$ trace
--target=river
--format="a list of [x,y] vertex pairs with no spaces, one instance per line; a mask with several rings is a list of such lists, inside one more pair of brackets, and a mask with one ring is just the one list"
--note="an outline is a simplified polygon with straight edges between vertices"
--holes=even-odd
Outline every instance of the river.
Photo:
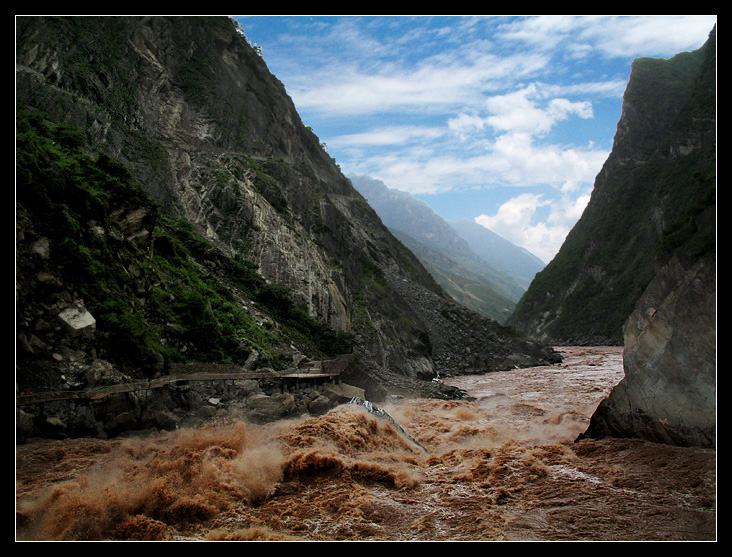
[[575,440],[585,429],[596,406],[622,377],[622,349],[611,347],[559,348],[565,359],[560,365],[446,379],[469,394],[467,400],[447,401],[401,398],[381,406],[395,421],[379,419],[358,405],[342,405],[323,416],[292,419],[262,426],[233,421],[210,424],[201,428],[119,439],[34,440],[16,447],[16,540],[465,541],[609,541],[716,540],[716,450],[676,447],[629,439]]

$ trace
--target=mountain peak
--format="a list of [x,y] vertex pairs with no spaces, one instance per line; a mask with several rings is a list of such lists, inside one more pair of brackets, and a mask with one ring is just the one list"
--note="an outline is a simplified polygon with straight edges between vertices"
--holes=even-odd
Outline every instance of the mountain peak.
[[[227,17],[21,17],[17,18],[18,196],[18,333],[25,341],[18,360],[18,385],[35,389],[64,381],[71,369],[64,354],[74,353],[78,370],[87,369],[99,358],[136,378],[165,373],[171,363],[194,361],[246,363],[253,356],[260,366],[282,367],[303,356],[318,360],[340,351],[351,351],[357,364],[351,378],[377,397],[395,386],[437,396],[449,396],[432,379],[439,374],[495,369],[509,364],[511,353],[527,354],[526,361],[547,361],[552,355],[536,344],[517,339],[489,320],[468,311],[446,296],[416,257],[398,241],[342,173],[313,132],[304,126],[284,87],[269,71],[264,61]],[[56,334],[54,310],[74,304],[83,306],[96,321],[87,338]],[[146,243],[130,243],[124,230],[145,214],[137,229]],[[34,245],[44,239],[49,258],[38,258]],[[455,344],[469,345],[469,352],[454,353]]]

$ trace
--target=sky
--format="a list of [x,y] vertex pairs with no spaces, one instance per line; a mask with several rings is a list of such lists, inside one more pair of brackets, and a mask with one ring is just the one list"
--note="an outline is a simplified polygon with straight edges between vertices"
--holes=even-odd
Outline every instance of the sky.
[[702,47],[716,22],[716,16],[295,16],[236,16],[250,44],[259,46],[269,70],[283,83],[305,125],[310,126],[346,176],[365,175],[422,200],[447,221],[472,219],[549,263],[588,203],[595,179],[611,150],[633,59],[640,57],[665,58]]

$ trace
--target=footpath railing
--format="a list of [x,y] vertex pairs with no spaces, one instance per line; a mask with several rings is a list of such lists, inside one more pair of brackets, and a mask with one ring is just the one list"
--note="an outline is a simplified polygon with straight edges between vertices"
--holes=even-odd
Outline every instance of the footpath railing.
[[260,379],[281,380],[295,379],[307,381],[321,379],[338,380],[341,374],[352,362],[352,355],[344,355],[332,360],[305,363],[297,368],[279,371],[268,368],[252,371],[235,365],[223,364],[201,364],[197,363],[181,364],[170,364],[168,374],[152,379],[97,387],[85,390],[69,390],[34,393],[18,394],[15,401],[19,405],[27,405],[66,400],[98,400],[115,394],[149,390],[164,387],[168,385],[194,381],[208,381]]

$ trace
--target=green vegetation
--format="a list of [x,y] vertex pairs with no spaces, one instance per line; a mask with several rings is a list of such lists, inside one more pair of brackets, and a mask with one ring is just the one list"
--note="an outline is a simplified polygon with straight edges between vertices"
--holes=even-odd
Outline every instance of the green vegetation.
[[[690,252],[690,256],[695,259],[716,251],[716,238],[715,231],[709,231],[696,235],[699,229],[696,219],[706,210],[716,205],[716,187],[710,187],[704,195],[690,204],[682,216],[667,226],[664,230],[659,249],[659,259],[665,260],[679,248],[685,246]],[[708,183],[716,178],[707,178],[698,173],[694,176],[700,183]]]
[[[108,114],[115,119],[123,118],[135,101],[135,88],[125,76],[134,72],[135,68],[127,63],[129,44],[124,19],[113,17],[80,17],[50,16],[45,19],[45,35],[39,38],[39,42],[48,44],[50,49],[58,55],[64,68],[59,86],[84,98],[97,102],[103,101],[108,108]],[[74,41],[68,42],[69,35],[75,37]]]
[[520,328],[533,320],[547,319],[542,333],[560,342],[590,339],[594,342],[622,339],[622,326],[639,298],[658,270],[681,245],[689,258],[699,257],[715,249],[715,230],[703,227],[699,217],[716,203],[716,154],[713,130],[715,118],[715,47],[712,41],[698,51],[680,54],[668,60],[644,58],[636,60],[625,96],[626,124],[621,142],[616,145],[609,161],[613,165],[598,176],[592,200],[553,261],[538,273],[508,322]]
[[[97,321],[97,336],[108,359],[139,369],[152,369],[162,357],[169,361],[243,362],[256,349],[262,364],[282,369],[291,363],[288,347],[293,342],[310,357],[328,357],[351,351],[350,336],[337,333],[314,319],[293,302],[286,291],[271,286],[257,273],[255,265],[245,259],[223,256],[190,223],[163,215],[123,166],[103,155],[95,158],[84,151],[84,136],[71,130],[50,125],[37,115],[20,111],[17,120],[17,200],[32,217],[35,230],[52,241],[49,263],[65,284],[77,291]],[[124,217],[132,212],[145,214],[144,227],[153,234],[141,243],[124,239]]]
[[200,105],[204,104],[206,100],[211,98],[214,92],[215,84],[215,78],[210,61],[206,59],[203,49],[196,48],[181,69],[177,76],[182,88],[187,96],[188,100]]

